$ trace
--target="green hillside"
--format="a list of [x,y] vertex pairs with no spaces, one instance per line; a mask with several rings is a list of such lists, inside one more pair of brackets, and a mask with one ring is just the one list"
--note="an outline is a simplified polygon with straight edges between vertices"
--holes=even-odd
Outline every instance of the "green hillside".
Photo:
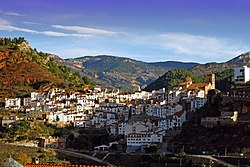
[[202,82],[204,81],[204,77],[198,77],[198,76],[194,74],[190,71],[186,69],[173,69],[175,70],[171,70],[166,73],[158,78],[157,80],[149,84],[149,85],[144,89],[148,91],[157,90],[163,88],[169,88],[183,82],[184,81],[186,77],[188,77],[192,78],[193,82],[199,83],[197,82]]

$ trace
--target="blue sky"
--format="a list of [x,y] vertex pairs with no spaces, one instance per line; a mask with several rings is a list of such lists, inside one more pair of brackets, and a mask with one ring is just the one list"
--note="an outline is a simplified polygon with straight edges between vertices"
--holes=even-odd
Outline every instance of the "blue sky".
[[249,35],[250,23],[249,0],[139,0],[10,0],[3,0],[0,6],[0,33],[2,37],[15,37],[24,36],[30,43],[31,47],[35,48],[40,51],[56,54],[63,58],[71,58],[80,57],[88,55],[92,56],[99,55],[112,55],[130,58],[147,62],[170,61],[198,62],[201,63],[226,61],[240,54],[250,50],[250,40]]

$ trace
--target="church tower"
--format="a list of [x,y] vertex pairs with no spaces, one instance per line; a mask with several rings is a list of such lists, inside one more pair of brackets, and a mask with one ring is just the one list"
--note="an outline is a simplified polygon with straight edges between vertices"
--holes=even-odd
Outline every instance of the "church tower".
[[215,74],[211,73],[212,74],[208,74],[208,83],[212,84],[211,85],[211,89],[215,89]]

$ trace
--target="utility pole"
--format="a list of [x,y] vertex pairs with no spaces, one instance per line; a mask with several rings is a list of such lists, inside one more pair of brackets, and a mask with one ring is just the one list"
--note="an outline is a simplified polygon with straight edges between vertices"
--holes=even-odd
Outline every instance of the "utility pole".
[[227,147],[225,147],[225,156],[227,156]]

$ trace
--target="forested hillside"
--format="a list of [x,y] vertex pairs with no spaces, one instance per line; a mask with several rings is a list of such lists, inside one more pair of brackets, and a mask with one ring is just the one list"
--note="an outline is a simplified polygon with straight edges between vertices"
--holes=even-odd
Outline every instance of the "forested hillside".
[[32,91],[36,89],[46,90],[46,88],[54,87],[55,86],[65,88],[80,88],[84,85],[93,85],[92,81],[85,77],[82,77],[77,71],[73,71],[69,68],[65,66],[60,65],[53,60],[54,55],[49,54],[37,51],[37,50],[30,47],[28,42],[23,37],[10,39],[11,38],[0,38],[0,98],[8,97],[12,97],[23,96],[27,95]]

